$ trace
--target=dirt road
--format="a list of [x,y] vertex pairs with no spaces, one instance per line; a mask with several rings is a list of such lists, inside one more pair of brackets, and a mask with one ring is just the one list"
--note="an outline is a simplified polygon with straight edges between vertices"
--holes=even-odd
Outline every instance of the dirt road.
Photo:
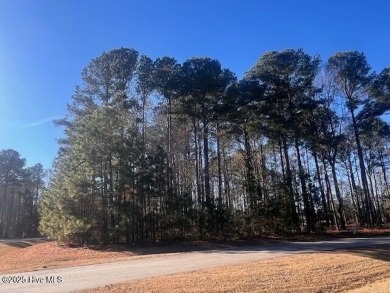
[[192,252],[163,254],[126,261],[94,265],[83,266],[59,269],[47,269],[38,271],[6,275],[0,275],[0,292],[70,292],[138,279],[191,271],[218,266],[265,259],[299,253],[373,246],[390,243],[390,237],[376,237],[374,238],[348,238],[330,241],[280,243],[269,245],[261,245],[246,247],[233,247],[229,249]]

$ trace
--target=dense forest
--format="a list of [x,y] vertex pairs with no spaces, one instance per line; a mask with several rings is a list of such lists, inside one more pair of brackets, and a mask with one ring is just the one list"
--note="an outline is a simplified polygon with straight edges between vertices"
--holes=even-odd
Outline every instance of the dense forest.
[[[65,136],[59,140],[60,147],[49,184],[40,200],[40,232],[59,241],[82,243],[109,243],[187,239],[227,239],[237,237],[255,237],[266,234],[281,234],[322,231],[327,227],[344,230],[348,224],[371,227],[381,225],[390,220],[389,161],[389,126],[385,118],[390,106],[390,67],[377,74],[372,71],[363,53],[354,51],[336,53],[324,62],[317,56],[310,56],[302,50],[267,51],[239,81],[233,72],[223,67],[218,60],[207,58],[191,58],[180,64],[170,56],[153,60],[133,49],[121,48],[106,52],[92,60],[82,73],[83,84],[76,88],[65,118],[55,122],[64,129]],[[2,178],[2,197],[7,198],[14,185]],[[1,218],[7,218],[7,212],[1,211]],[[18,188],[23,191],[27,188],[19,183]]]
[[40,163],[30,167],[26,167],[26,161],[17,151],[10,149],[0,151],[0,238],[19,238],[30,237],[39,235],[38,229],[39,219],[38,208],[39,200],[44,188],[45,171]]

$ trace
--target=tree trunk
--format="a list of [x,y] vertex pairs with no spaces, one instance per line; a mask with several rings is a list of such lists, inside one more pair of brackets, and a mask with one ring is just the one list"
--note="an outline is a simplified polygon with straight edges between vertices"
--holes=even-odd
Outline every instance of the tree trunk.
[[338,211],[340,219],[340,227],[343,231],[344,230],[346,229],[345,216],[344,206],[343,199],[341,195],[337,178],[337,175],[335,167],[335,162],[330,161],[331,168],[333,180],[336,196],[337,199],[339,204]]
[[334,203],[331,187],[331,186],[328,174],[327,167],[324,157],[323,160],[322,160],[325,178],[326,186],[327,189],[326,194],[328,202],[330,206],[330,210],[332,211],[333,218],[332,216],[332,223],[336,228],[337,231],[339,231],[339,224],[337,220],[338,216],[335,208]]
[[204,182],[205,192],[206,204],[207,216],[207,220],[206,222],[208,227],[207,228],[208,232],[212,231],[214,227],[213,228],[214,223],[212,223],[213,216],[212,215],[212,208],[213,210],[212,204],[211,193],[210,178],[209,155],[209,128],[208,123],[204,118],[203,123],[203,144],[204,166]]
[[315,230],[314,208],[311,204],[309,198],[310,195],[308,194],[306,186],[305,173],[302,163],[301,158],[298,138],[295,138],[295,147],[297,158],[299,171],[299,175],[301,186],[303,200],[304,204],[304,208],[305,216],[307,224],[307,228],[308,232],[311,232]]
[[246,189],[249,200],[250,213],[251,215],[256,214],[256,206],[255,193],[254,170],[252,156],[252,152],[250,143],[249,139],[249,135],[245,127],[245,125],[243,130],[244,134],[244,139],[245,153],[246,175]]
[[209,159],[209,140],[208,135],[209,137],[209,131],[208,122],[204,120],[203,121],[203,145],[204,165],[204,178],[206,203],[207,207],[210,207],[211,203],[211,195],[210,180]]
[[323,183],[321,178],[321,174],[318,161],[318,156],[316,152],[314,150],[313,155],[315,163],[317,179],[319,185],[321,197],[322,207],[323,205],[323,210],[325,218],[326,226],[328,227],[330,226],[330,222],[329,215],[330,214],[328,205],[326,200]]
[[366,213],[367,223],[369,227],[373,227],[372,208],[372,203],[370,197],[369,188],[367,180],[366,170],[364,160],[362,148],[361,146],[359,132],[355,116],[353,109],[350,109],[350,111],[352,119],[352,123],[354,131],[356,145],[359,162],[361,177],[362,182],[365,201],[366,209]]
[[217,152],[217,156],[218,176],[218,209],[221,210],[222,208],[222,188],[223,184],[222,177],[222,167],[221,152],[220,141],[219,124],[217,121],[216,126],[216,132]]
[[351,157],[349,152],[347,157],[348,163],[348,168],[351,180],[352,190],[351,196],[353,197],[354,193],[356,198],[356,203],[357,207],[359,224],[360,226],[362,223],[362,219],[363,219],[361,206],[360,202],[359,193],[357,189],[355,178],[353,171]]
[[293,230],[298,231],[299,231],[299,218],[296,210],[295,197],[293,186],[292,177],[292,172],[290,166],[290,162],[289,158],[287,140],[286,142],[286,137],[282,136],[281,137],[285,161],[286,177],[286,182],[289,192],[287,200],[288,215],[287,216],[291,222],[291,226]]

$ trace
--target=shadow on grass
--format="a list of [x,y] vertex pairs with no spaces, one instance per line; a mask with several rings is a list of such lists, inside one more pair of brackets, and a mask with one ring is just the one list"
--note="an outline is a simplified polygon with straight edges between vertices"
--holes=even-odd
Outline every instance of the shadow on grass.
[[15,241],[9,240],[11,241],[0,241],[0,245],[8,246],[18,248],[24,248],[37,244],[46,242],[46,240],[19,240]]
[[[102,245],[90,245],[84,246],[85,248],[105,252],[115,252],[130,253],[141,256],[144,255],[160,254],[173,253],[191,252],[206,251],[217,249],[231,249],[231,246],[224,244],[205,242],[164,242],[162,243],[152,243],[124,244]],[[81,246],[69,246],[77,248]]]
[[[255,239],[216,240],[204,241],[186,241],[184,240],[156,242],[158,243],[148,242],[129,244],[118,244],[104,245],[64,243],[58,244],[64,248],[89,249],[104,252],[115,252],[139,256],[170,253],[197,252],[212,253],[217,252],[230,254],[243,253],[250,253],[262,251],[267,252],[308,252],[332,250],[340,249],[345,251],[363,245],[353,243],[353,238],[357,238],[366,237],[375,239],[377,237],[390,236],[390,228],[388,229],[378,229],[372,230],[364,229],[356,234],[353,234],[351,230],[329,232],[316,234],[304,233],[298,235],[276,236],[261,236]],[[23,248],[31,245],[27,242],[20,240],[19,242],[9,243],[6,245]],[[331,242],[335,240],[341,240],[343,243],[335,243],[330,247],[325,247],[320,243],[317,245],[313,242]],[[4,244],[0,239],[0,244]],[[7,242],[7,240],[2,241]]]
[[95,245],[63,245],[64,247],[77,248],[81,248],[79,247],[105,252],[114,252],[131,253],[138,256],[158,254],[191,252],[201,252],[226,251],[225,252],[243,249],[251,247],[252,250],[254,246],[259,247],[266,245],[271,245],[282,242],[282,240],[278,238],[266,238],[268,239],[244,240],[211,241],[168,241],[153,243],[154,242],[149,242],[130,244]]
[[379,245],[374,247],[353,249],[354,250],[348,250],[350,253],[361,256],[384,261],[390,262],[390,244],[382,244],[384,245]]
[[[376,236],[390,236],[388,233],[377,235],[367,235],[360,233],[353,235],[349,232],[344,235],[339,235],[339,237],[331,237],[334,235],[302,235],[291,237],[265,237],[260,239],[250,240],[205,241],[193,241],[183,242],[177,241],[154,243],[149,242],[134,244],[93,245],[81,246],[75,246],[71,245],[70,247],[81,247],[94,250],[103,251],[118,252],[126,254],[129,253],[140,256],[145,255],[190,252],[218,253],[235,254],[262,252],[274,253],[285,252],[289,252],[293,253],[300,252],[309,252],[335,250],[341,250],[348,251],[357,250],[361,247],[369,245],[383,245],[383,240],[376,243],[366,244],[361,244],[359,240],[353,238],[370,237],[375,243]],[[389,260],[390,258],[390,245],[389,247]]]
[[33,245],[32,243],[24,242],[20,241],[22,242],[15,242],[7,243],[3,243],[3,245],[9,246],[17,248],[25,248]]

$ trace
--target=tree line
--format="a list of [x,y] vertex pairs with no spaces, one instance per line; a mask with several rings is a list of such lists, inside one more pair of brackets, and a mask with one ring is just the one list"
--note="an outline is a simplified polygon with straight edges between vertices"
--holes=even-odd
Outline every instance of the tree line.
[[41,164],[37,164],[30,167],[26,167],[26,161],[17,151],[10,149],[0,151],[0,238],[18,238],[31,237],[39,235],[38,229],[39,221],[39,217],[38,210],[39,200],[44,188],[44,184],[45,172]]
[[53,175],[40,203],[40,232],[60,241],[110,243],[183,239],[224,239],[236,237],[255,237],[265,234],[315,232],[330,227],[344,229],[349,224],[371,227],[381,225],[389,221],[389,126],[384,117],[390,107],[390,67],[377,74],[372,71],[363,53],[355,51],[337,52],[324,63],[319,56],[310,56],[301,49],[266,52],[239,81],[235,74],[222,66],[218,60],[207,58],[190,58],[181,64],[171,57],[152,59],[132,49],[122,48],[106,52],[91,61],[82,73],[83,84],[77,87],[68,108],[68,115],[55,123],[64,128],[65,136],[59,140],[60,148],[54,166]]

